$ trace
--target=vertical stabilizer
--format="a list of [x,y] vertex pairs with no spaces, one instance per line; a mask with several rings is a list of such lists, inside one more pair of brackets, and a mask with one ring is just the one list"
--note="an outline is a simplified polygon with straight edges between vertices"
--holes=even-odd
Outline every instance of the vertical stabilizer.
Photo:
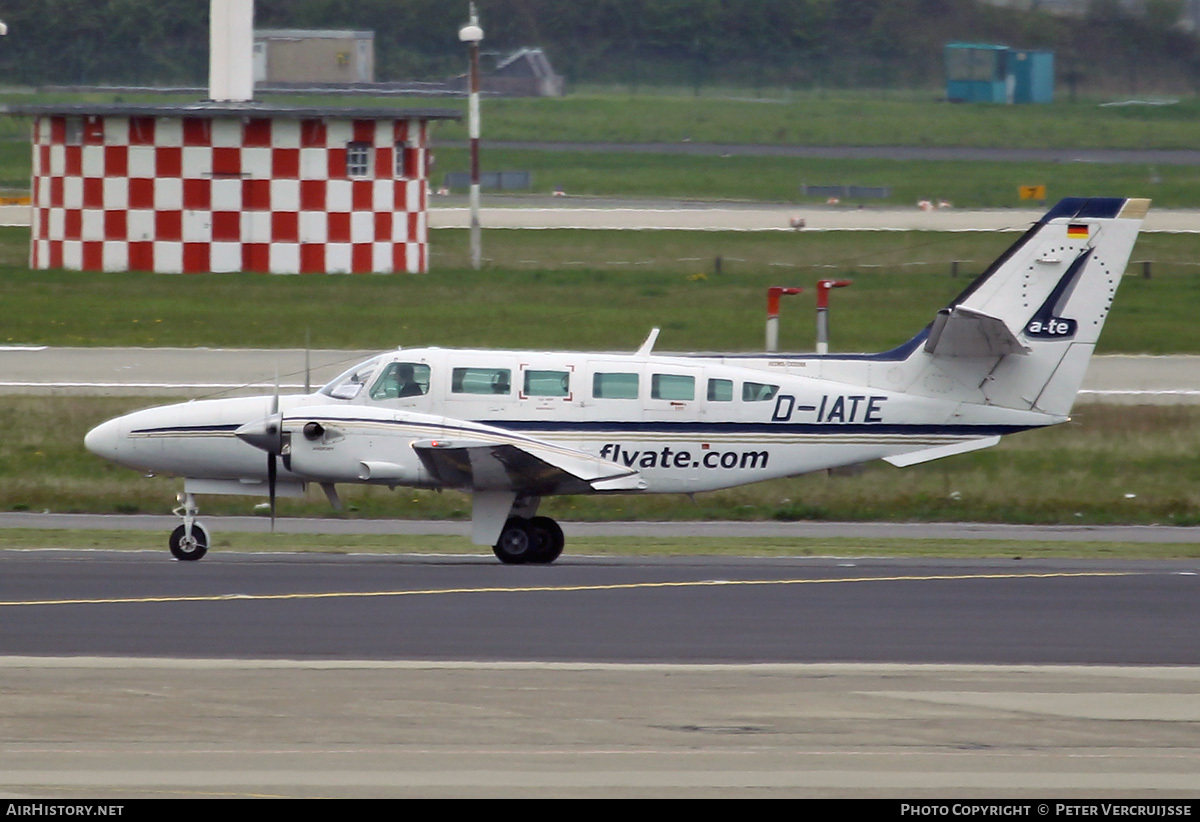
[[1149,199],[1075,198],[1062,200],[947,307],[939,313],[918,356],[932,357],[931,368],[945,366],[967,385],[978,377],[978,395],[964,400],[1061,416],[1069,414],[1150,203]]

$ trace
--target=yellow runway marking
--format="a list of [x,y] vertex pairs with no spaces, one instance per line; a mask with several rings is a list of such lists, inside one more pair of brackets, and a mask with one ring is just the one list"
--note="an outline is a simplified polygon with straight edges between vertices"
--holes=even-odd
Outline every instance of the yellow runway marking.
[[288,593],[284,594],[224,594],[212,595],[9,601],[0,601],[0,607],[63,605],[129,604],[244,601],[299,600],[504,593],[550,593],[730,586],[756,586],[921,581],[954,581],[992,579],[1033,579],[1130,576],[1145,575],[1145,572],[1112,572],[1015,573],[868,577],[849,577],[824,579],[734,580],[709,580],[582,585],[421,589],[384,591]]

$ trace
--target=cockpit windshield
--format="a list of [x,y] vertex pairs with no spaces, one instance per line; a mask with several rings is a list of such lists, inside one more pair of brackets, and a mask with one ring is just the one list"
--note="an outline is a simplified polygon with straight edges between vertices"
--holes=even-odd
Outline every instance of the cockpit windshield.
[[381,355],[359,364],[344,372],[320,389],[319,393],[335,398],[348,400],[356,398],[363,389],[379,366],[384,357]]

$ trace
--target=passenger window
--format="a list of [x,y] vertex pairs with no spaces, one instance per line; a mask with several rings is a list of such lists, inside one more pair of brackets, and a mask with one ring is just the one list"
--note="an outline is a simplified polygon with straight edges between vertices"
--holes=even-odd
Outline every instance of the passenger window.
[[372,387],[370,393],[371,398],[377,400],[422,396],[428,393],[430,380],[430,369],[428,365],[417,363],[407,363],[395,362],[388,365],[383,371]]
[[722,402],[729,402],[733,400],[733,381],[721,379],[708,379],[707,398],[709,401]]
[[693,400],[695,395],[695,379],[691,376],[663,374],[652,374],[652,382],[651,395],[653,399],[664,400],[687,401]]
[[743,382],[742,400],[748,402],[767,401],[774,398],[779,389],[777,385],[760,384],[753,382]]
[[531,396],[565,397],[569,395],[569,372],[565,371],[539,370],[526,370],[524,378],[524,395]]
[[510,393],[511,385],[511,369],[485,368],[454,368],[452,372],[451,393],[481,394],[488,395],[506,395]]
[[604,373],[596,372],[593,379],[593,398],[638,399],[639,375],[635,373],[628,373],[614,372]]

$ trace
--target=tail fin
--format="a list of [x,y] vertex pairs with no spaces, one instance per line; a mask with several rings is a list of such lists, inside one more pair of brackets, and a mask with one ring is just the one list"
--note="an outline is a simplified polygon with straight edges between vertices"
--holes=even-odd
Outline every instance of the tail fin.
[[1150,203],[1148,199],[1074,198],[1060,201],[945,309],[940,311],[918,356],[929,355],[961,384],[977,369],[982,403],[1064,416],[1070,411]]

